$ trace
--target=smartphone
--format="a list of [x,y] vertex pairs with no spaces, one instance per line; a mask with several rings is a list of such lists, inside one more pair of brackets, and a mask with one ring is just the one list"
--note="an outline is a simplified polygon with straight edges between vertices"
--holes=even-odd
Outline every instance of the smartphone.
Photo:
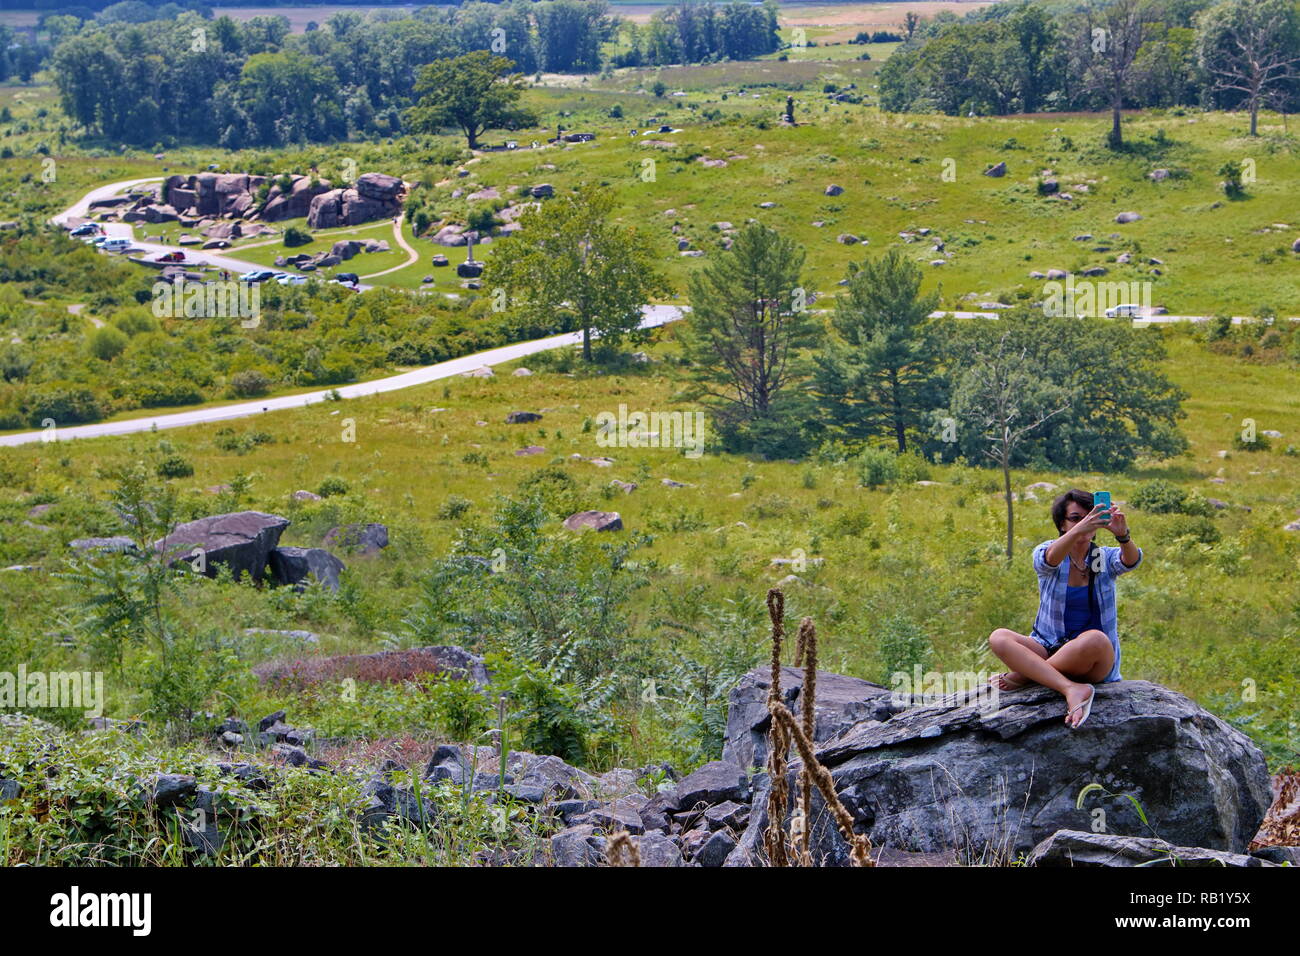
[[1110,518],[1111,500],[1111,494],[1107,491],[1094,492],[1094,507],[1099,506],[1103,507],[1105,510],[1101,519],[1102,523],[1109,523]]

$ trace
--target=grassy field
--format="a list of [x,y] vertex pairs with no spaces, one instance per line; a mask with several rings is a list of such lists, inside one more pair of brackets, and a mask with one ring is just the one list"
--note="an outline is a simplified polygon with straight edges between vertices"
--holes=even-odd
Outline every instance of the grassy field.
[[[100,469],[175,452],[194,464],[194,475],[175,484],[196,514],[233,504],[291,516],[283,544],[317,545],[326,528],[343,520],[387,522],[394,545],[375,559],[349,558],[349,588],[340,596],[267,591],[203,581],[188,586],[183,614],[193,626],[305,628],[325,634],[310,654],[399,646],[423,567],[450,548],[460,526],[485,522],[499,495],[519,495],[521,482],[543,468],[559,469],[574,482],[570,507],[619,510],[628,533],[650,532],[654,542],[640,559],[650,578],[634,604],[633,627],[667,652],[719,640],[726,615],[737,617],[726,646],[757,663],[763,643],[759,611],[763,592],[789,574],[771,559],[804,555],[823,559],[786,586],[791,616],[812,615],[819,624],[824,667],[888,683],[889,661],[881,641],[906,621],[921,631],[934,669],[987,669],[994,664],[984,641],[994,627],[1028,628],[1036,600],[1026,556],[1008,569],[1000,555],[1003,516],[996,473],[957,466],[934,467],[929,476],[938,486],[861,488],[854,464],[754,462],[711,451],[695,461],[671,449],[598,448],[589,424],[600,410],[681,408],[671,328],[652,351],[657,361],[638,372],[589,375],[538,366],[530,378],[465,379],[334,405],[329,403],[219,427],[271,436],[247,455],[220,451],[217,425],[150,435],[5,450],[0,484],[0,563],[36,564],[42,571],[6,574],[6,616],[25,630],[58,622],[71,596],[55,577],[66,539],[110,530],[97,505],[109,489]],[[1146,555],[1146,565],[1120,586],[1125,677],[1165,683],[1246,726],[1276,763],[1295,758],[1294,700],[1300,691],[1300,592],[1297,588],[1300,536],[1280,529],[1300,510],[1300,459],[1281,453],[1300,425],[1300,392],[1291,366],[1251,364],[1213,352],[1185,333],[1152,330],[1169,338],[1168,374],[1192,393],[1185,427],[1192,449],[1178,461],[1141,463],[1131,474],[1105,476],[1016,473],[1017,489],[1039,480],[1092,489],[1103,486],[1126,501],[1144,481],[1159,477],[1232,504],[1212,519],[1223,538],[1211,547],[1186,538],[1185,518],[1130,511],[1131,526]],[[610,764],[682,756],[649,707],[626,714],[600,759]],[[283,706],[329,727],[354,720],[363,736],[383,730],[317,696],[298,701],[251,685],[232,707],[249,717]],[[1221,455],[1244,416],[1287,435],[1271,451]],[[1053,535],[1044,500],[1017,503],[1017,554]],[[298,488],[315,489],[328,474],[344,479],[348,493],[305,504],[288,498]],[[292,651],[270,638],[240,652],[248,666]],[[122,716],[138,707],[135,687],[115,683],[109,712]],[[501,425],[516,408],[544,411],[536,426]],[[24,512],[36,503],[50,503],[38,533],[23,524]],[[251,487],[235,502],[207,490],[245,480]],[[613,479],[638,483],[627,496],[610,485]],[[344,419],[355,423],[355,442],[345,441]],[[583,460],[605,455],[615,460],[608,468]],[[542,446],[544,454],[518,456],[525,445]]]
[[[452,171],[420,164],[411,143],[322,146],[280,154],[286,169],[331,168],[342,158],[358,158],[362,166],[425,181],[440,215],[462,222],[471,204],[450,193],[547,181],[562,189],[583,181],[599,181],[618,196],[621,219],[648,232],[662,252],[662,265],[679,287],[694,261],[678,256],[672,226],[706,254],[718,248],[717,221],[741,225],[752,216],[781,229],[808,247],[810,279],[821,291],[832,291],[850,260],[898,245],[925,267],[948,308],[970,301],[1035,299],[1042,290],[1028,273],[1105,267],[1108,281],[1150,281],[1153,302],[1177,314],[1254,314],[1266,309],[1300,316],[1300,258],[1289,251],[1300,227],[1288,214],[1291,186],[1300,176],[1296,147],[1277,116],[1264,115],[1259,138],[1246,137],[1244,116],[1187,110],[1151,111],[1125,119],[1129,150],[1117,154],[1102,147],[1106,118],[1079,114],[1010,118],[974,118],[880,113],[873,104],[872,77],[880,61],[796,59],[620,71],[530,90],[529,99],[546,117],[547,128],[515,135],[524,140],[552,135],[554,124],[598,133],[594,143],[481,155],[465,177],[435,188]],[[0,160],[0,182],[7,212],[55,213],[93,185],[119,178],[201,169],[213,161],[235,170],[266,154],[178,148],[159,160],[140,154],[94,158],[54,149],[56,181],[43,182],[39,142],[58,143],[58,114],[48,87],[0,89],[0,102],[16,103],[9,159]],[[1229,160],[1253,162],[1255,180],[1242,200],[1229,201],[1219,187],[1221,166]],[[427,270],[425,245],[419,244],[422,262],[378,280],[399,287],[416,287]],[[928,242],[903,243],[898,234],[926,228],[945,242],[942,256]],[[1040,195],[1037,185],[1048,170],[1072,200]],[[670,124],[680,133],[632,137],[628,130]],[[795,99],[796,127],[778,123],[788,94]],[[1001,160],[1008,164],[1006,178],[986,178],[983,170]],[[835,103],[828,89],[866,98],[860,103]],[[1120,226],[1114,217],[1125,210],[1141,213],[1142,221]],[[668,88],[662,99],[649,91],[657,78]],[[1157,183],[1148,174],[1161,167],[1173,175]],[[837,198],[822,195],[832,182],[845,190]],[[853,234],[864,244],[843,245],[839,235]],[[726,167],[705,168],[703,159],[726,161]]]

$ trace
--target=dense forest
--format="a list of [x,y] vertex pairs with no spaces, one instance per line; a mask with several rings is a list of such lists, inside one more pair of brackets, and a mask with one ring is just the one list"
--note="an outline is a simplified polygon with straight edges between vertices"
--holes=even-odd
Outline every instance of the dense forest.
[[[509,3],[470,3],[456,7],[423,7],[411,15],[367,16],[340,10],[303,35],[291,35],[287,19],[262,15],[240,23],[226,16],[212,21],[203,10],[156,9],[136,3],[120,3],[87,20],[65,14],[43,18],[40,42],[17,41],[0,62],[0,74],[28,81],[43,64],[51,65],[65,111],[94,135],[141,146],[180,141],[207,143],[236,148],[392,135],[403,130],[403,112],[412,105],[415,79],[421,65],[480,49],[506,56],[520,72],[591,73],[605,67],[601,45],[614,38],[621,25],[602,0],[515,0]],[[618,58],[618,66],[749,58],[778,49],[776,6],[693,4],[667,8],[642,30],[628,25],[632,49]]]
[[1170,0],[1161,3],[1120,0],[1110,4],[1075,8],[1024,2],[995,4],[961,19],[942,13],[931,20],[911,22],[907,41],[880,69],[880,104],[885,110],[984,115],[1086,109],[1198,106],[1232,109],[1270,107],[1292,112],[1300,104],[1300,8],[1291,0]]

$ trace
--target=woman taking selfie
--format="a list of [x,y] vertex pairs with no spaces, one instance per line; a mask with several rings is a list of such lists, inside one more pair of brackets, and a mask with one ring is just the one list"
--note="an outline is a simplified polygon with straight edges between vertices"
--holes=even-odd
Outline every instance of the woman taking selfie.
[[[1029,637],[1003,627],[993,631],[988,640],[993,653],[1011,669],[992,680],[1000,690],[1015,690],[1034,682],[1056,690],[1066,698],[1066,724],[1075,729],[1088,718],[1095,694],[1094,684],[1121,680],[1115,585],[1116,577],[1139,566],[1143,552],[1132,542],[1125,515],[1119,508],[1104,502],[1095,506],[1093,494],[1075,489],[1056,497],[1050,513],[1061,536],[1038,544],[1031,559],[1039,581],[1040,607]],[[1098,529],[1105,529],[1115,537],[1118,547],[1100,547],[1093,542]]]

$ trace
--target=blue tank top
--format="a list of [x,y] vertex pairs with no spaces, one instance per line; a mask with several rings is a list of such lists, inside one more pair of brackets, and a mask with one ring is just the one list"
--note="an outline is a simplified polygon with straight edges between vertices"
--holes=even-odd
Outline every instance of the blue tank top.
[[1100,623],[1094,620],[1089,593],[1089,586],[1067,586],[1066,606],[1064,616],[1065,640],[1072,640],[1085,630],[1100,629]]

